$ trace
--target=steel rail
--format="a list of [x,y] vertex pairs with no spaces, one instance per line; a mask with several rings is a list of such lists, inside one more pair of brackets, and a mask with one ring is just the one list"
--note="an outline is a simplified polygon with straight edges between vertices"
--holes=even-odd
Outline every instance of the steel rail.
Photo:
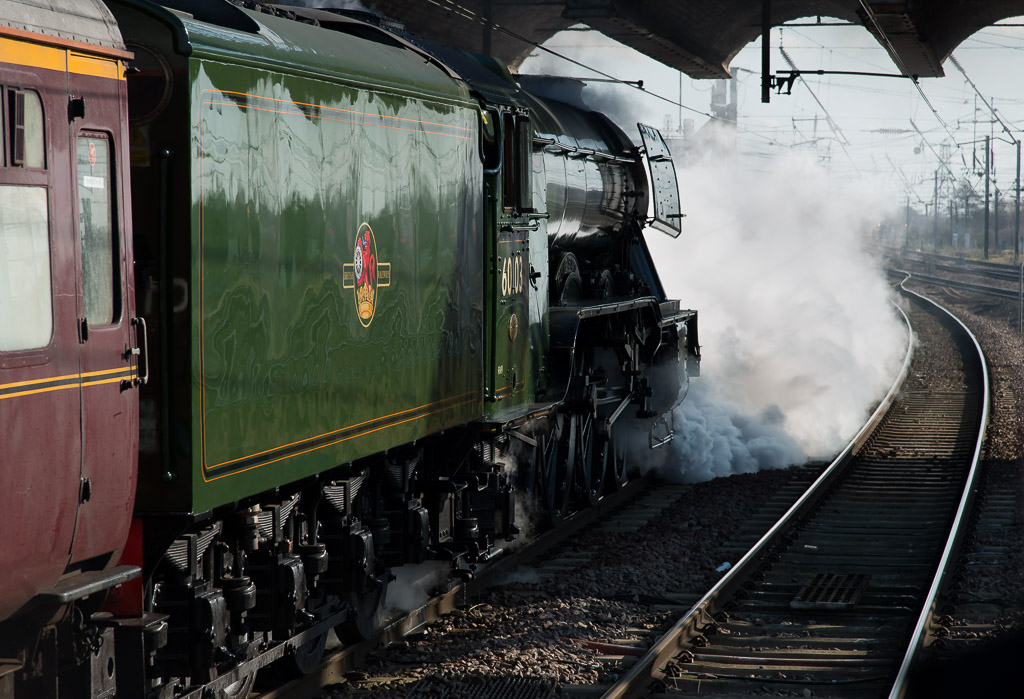
[[1015,280],[1020,270],[1020,265],[982,260],[968,259],[961,256],[953,256],[930,252],[920,251],[909,251],[900,253],[900,257],[925,263],[934,262],[937,266],[941,264],[961,272],[1008,279],[1012,276]]
[[887,412],[901,389],[908,374],[914,354],[913,332],[906,314],[894,304],[907,325],[907,348],[901,368],[886,395],[861,429],[836,458],[790,508],[726,574],[614,684],[603,695],[603,699],[630,699],[643,693],[648,683],[661,674],[661,669],[668,659],[684,649],[685,645],[698,633],[698,624],[713,622],[713,613],[708,611],[717,600],[730,597],[756,569],[771,546],[783,531],[798,518],[815,506],[828,488],[843,471],[852,456],[868,439]]
[[940,277],[894,269],[889,271],[907,275],[911,279],[925,283],[1000,297],[1017,300],[1019,294],[1018,289],[1007,289],[992,287]]
[[903,291],[931,304],[945,313],[962,328],[973,344],[979,358],[983,384],[982,401],[982,415],[973,458],[962,495],[946,545],[941,556],[936,575],[929,590],[889,698],[900,699],[906,695],[908,674],[917,656],[926,645],[931,634],[931,624],[939,593],[948,582],[951,573],[950,562],[954,561],[965,536],[966,528],[961,526],[976,494],[976,481],[980,470],[979,465],[989,417],[990,403],[990,381],[985,355],[976,337],[956,315],[937,302],[904,287],[905,281],[900,284]]

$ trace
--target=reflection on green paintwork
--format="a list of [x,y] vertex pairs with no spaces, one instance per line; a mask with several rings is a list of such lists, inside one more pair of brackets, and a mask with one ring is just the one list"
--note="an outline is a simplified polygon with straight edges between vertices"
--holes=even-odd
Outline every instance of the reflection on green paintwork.
[[[477,145],[477,112],[466,105],[351,87],[209,60],[191,60],[193,122],[193,400],[194,508],[198,511],[467,422],[481,415],[481,299],[479,217],[482,186]],[[359,320],[352,274],[357,232],[364,223],[374,231],[377,265],[390,264],[390,285],[378,287],[372,321],[365,328]]]

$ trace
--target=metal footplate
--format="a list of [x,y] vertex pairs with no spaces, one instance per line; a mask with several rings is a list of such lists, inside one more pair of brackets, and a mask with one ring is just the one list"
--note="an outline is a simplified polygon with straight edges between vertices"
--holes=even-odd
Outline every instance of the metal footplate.
[[136,566],[125,565],[102,571],[91,571],[79,573],[62,579],[51,588],[40,593],[39,597],[62,604],[67,604],[109,589],[134,579],[141,575],[141,569]]

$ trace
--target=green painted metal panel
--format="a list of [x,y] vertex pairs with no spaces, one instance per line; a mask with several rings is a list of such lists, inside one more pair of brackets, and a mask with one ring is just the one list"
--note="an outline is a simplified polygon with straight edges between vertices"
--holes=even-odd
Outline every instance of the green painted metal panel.
[[489,415],[497,415],[511,408],[533,401],[536,384],[530,377],[534,374],[529,350],[533,328],[529,310],[530,296],[537,293],[529,285],[531,231],[513,229],[513,220],[510,214],[498,209],[497,216],[498,225],[488,240],[488,258],[491,262],[486,289],[491,298],[492,322],[488,323],[489,335],[488,346],[491,351]]
[[[486,371],[487,411],[489,417],[500,419],[503,414],[534,401],[540,385],[531,347],[544,342],[542,305],[547,301],[536,298],[540,290],[531,286],[531,247],[538,244],[546,248],[546,241],[537,235],[541,226],[540,221],[531,219],[519,210],[514,199],[518,177],[533,177],[532,169],[524,173],[509,173],[507,169],[517,165],[514,154],[513,118],[509,112],[499,112],[494,120],[501,125],[498,140],[503,152],[500,171],[486,178],[487,234],[486,246],[487,274],[484,287],[488,354]],[[517,133],[516,138],[530,136]]]
[[392,94],[405,94],[436,102],[447,101],[456,105],[465,105],[468,92],[462,81],[455,80],[419,53],[395,45],[382,33],[379,41],[369,40],[343,32],[327,30],[304,23],[260,13],[248,12],[249,17],[261,28],[259,32],[245,32],[187,19],[181,20],[192,58],[210,59],[241,66],[250,66],[269,74],[281,73],[305,76]]
[[190,60],[192,125],[191,315],[193,510],[205,510],[474,419],[482,413],[481,169],[477,146],[477,113],[462,88],[431,67],[433,84],[414,78],[416,90],[393,89],[399,76],[367,88],[368,61],[388,69],[364,42],[340,35],[335,42],[356,41],[364,59],[356,65],[359,81],[327,80],[347,66],[321,64],[316,46],[306,46],[312,69],[283,72],[228,61],[255,51],[236,36],[209,31],[211,36],[192,34],[193,56]]

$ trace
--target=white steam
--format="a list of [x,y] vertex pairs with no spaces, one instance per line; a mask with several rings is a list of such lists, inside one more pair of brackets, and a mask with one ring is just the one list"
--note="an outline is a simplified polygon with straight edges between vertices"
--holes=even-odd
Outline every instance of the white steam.
[[714,382],[696,379],[687,397],[674,414],[676,437],[668,447],[660,465],[663,474],[675,481],[694,482],[739,473],[749,473],[765,468],[782,468],[805,462],[805,451],[785,429],[785,416],[777,405],[769,404],[756,414],[747,413],[737,405],[725,401],[714,394]]
[[388,586],[386,601],[387,609],[405,612],[413,611],[424,605],[435,592],[436,588],[446,580],[450,572],[450,564],[444,562],[428,561],[423,563],[403,565],[393,569],[396,579]]
[[731,163],[712,162],[678,171],[685,218],[683,235],[677,241],[653,234],[647,236],[668,293],[700,311],[700,335],[703,353],[702,376],[692,381],[690,395],[675,413],[677,437],[664,461],[677,479],[694,480],[803,462],[803,454],[830,456],[843,447],[888,387],[903,354],[906,333],[889,306],[890,287],[863,245],[887,206],[881,194],[854,184],[835,192],[822,165],[797,153],[777,157],[767,172],[753,172]]

